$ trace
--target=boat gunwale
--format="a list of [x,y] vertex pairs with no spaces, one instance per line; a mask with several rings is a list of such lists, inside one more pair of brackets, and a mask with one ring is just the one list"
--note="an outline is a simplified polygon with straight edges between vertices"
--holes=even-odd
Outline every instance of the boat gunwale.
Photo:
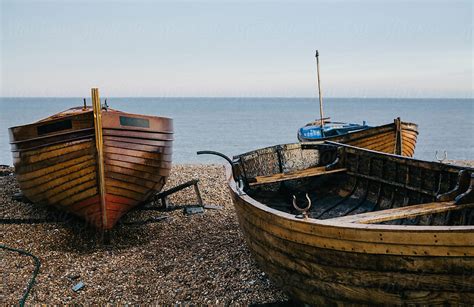
[[[82,107],[74,107],[76,108],[71,108],[57,113],[49,117],[44,118],[29,124],[13,126],[7,129],[11,131],[18,128],[32,127],[43,124],[46,122],[50,122],[59,121],[82,115],[89,113],[94,113],[90,107],[86,110],[80,113],[73,113],[62,116],[56,118],[52,118],[67,111],[76,109],[80,109]],[[109,109],[105,112],[116,113],[123,115],[137,116],[144,117],[150,119],[162,119],[166,121],[170,121],[173,122],[173,119],[169,117],[159,116],[145,115],[120,111],[112,109]],[[109,129],[121,129],[119,128],[106,128]],[[164,133],[174,133],[172,132],[161,132]],[[49,137],[56,134],[50,134]],[[94,129],[93,125],[91,129]],[[76,129],[72,131],[77,131]],[[149,131],[151,130],[146,130]],[[33,139],[28,139],[31,140]]]

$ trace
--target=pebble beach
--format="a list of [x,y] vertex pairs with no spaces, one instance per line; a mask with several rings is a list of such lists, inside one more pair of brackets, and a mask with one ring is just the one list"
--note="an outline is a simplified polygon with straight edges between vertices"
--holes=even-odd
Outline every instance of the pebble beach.
[[[106,244],[101,234],[94,229],[86,226],[82,220],[52,208],[35,205],[23,199],[16,200],[15,194],[20,191],[12,167],[0,166],[0,244],[13,248],[25,250],[39,258],[41,266],[34,285],[26,302],[30,304],[170,304],[255,305],[266,304],[291,305],[288,297],[272,284],[267,275],[258,268],[245,244],[231,200],[228,194],[223,165],[174,165],[166,189],[193,179],[199,179],[199,188],[205,205],[214,205],[218,209],[205,209],[204,213],[189,215],[184,214],[184,208],[197,204],[197,197],[192,186],[168,197],[169,210],[134,210],[126,214],[110,234],[110,241]],[[17,304],[23,295],[34,270],[33,258],[0,248],[0,270],[2,277],[2,287],[0,291],[0,301],[7,305]],[[455,161],[450,159],[447,163],[474,167],[474,160]],[[81,283],[83,287],[74,292],[73,287]]]
[[[224,169],[222,165],[175,165],[165,189],[195,178],[200,179],[199,186],[204,203],[223,207],[217,210],[207,209],[202,214],[184,215],[183,207],[198,204],[193,187],[188,188],[170,196],[167,202],[173,210],[136,210],[128,213],[110,233],[110,244],[104,244],[103,239],[95,230],[85,226],[82,220],[62,213],[57,210],[32,204],[22,200],[14,200],[14,196],[19,190],[12,167],[0,167],[0,218],[5,222],[0,225],[0,243],[10,247],[26,250],[38,257],[41,262],[40,270],[26,303],[31,304],[102,304],[107,303],[130,304],[196,304],[243,305],[285,302],[289,299],[271,283],[266,275],[257,266],[245,244],[225,183]],[[34,270],[34,263],[32,258],[0,248],[0,269],[2,277],[2,287],[0,291],[0,302],[7,305],[17,304],[21,298]],[[81,282],[84,286],[76,292],[72,288]],[[19,223],[4,223],[9,220],[21,221]],[[32,220],[45,220],[41,222],[31,223]]]

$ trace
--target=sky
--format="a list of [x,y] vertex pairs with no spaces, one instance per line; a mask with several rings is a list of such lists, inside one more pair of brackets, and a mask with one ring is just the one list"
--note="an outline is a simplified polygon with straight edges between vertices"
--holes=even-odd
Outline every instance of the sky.
[[198,1],[11,1],[1,0],[0,97],[36,97],[49,96],[82,97],[90,93],[90,87],[98,87],[110,97],[146,96],[161,97],[313,97],[317,95],[315,49],[320,50],[321,84],[324,97],[473,98],[473,1],[262,1],[258,2]]

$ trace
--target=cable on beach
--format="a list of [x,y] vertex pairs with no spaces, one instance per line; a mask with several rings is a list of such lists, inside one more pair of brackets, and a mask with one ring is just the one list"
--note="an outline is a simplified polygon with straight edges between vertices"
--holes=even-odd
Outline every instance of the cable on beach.
[[0,248],[10,251],[19,253],[19,254],[28,256],[33,258],[35,264],[35,268],[33,272],[32,276],[27,286],[26,290],[21,299],[19,303],[20,306],[22,307],[24,306],[26,301],[33,286],[41,265],[39,258],[27,251],[26,250],[18,249],[6,246],[2,244],[0,244]]

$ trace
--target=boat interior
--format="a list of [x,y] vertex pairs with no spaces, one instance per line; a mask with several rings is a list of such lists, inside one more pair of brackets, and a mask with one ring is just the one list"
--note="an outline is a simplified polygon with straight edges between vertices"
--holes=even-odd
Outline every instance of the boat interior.
[[234,157],[234,177],[247,195],[261,203],[274,209],[288,213],[300,218],[308,218],[345,223],[434,226],[474,225],[474,169],[460,167],[442,163],[422,161],[358,148],[331,142],[323,143],[298,143],[265,148]]

